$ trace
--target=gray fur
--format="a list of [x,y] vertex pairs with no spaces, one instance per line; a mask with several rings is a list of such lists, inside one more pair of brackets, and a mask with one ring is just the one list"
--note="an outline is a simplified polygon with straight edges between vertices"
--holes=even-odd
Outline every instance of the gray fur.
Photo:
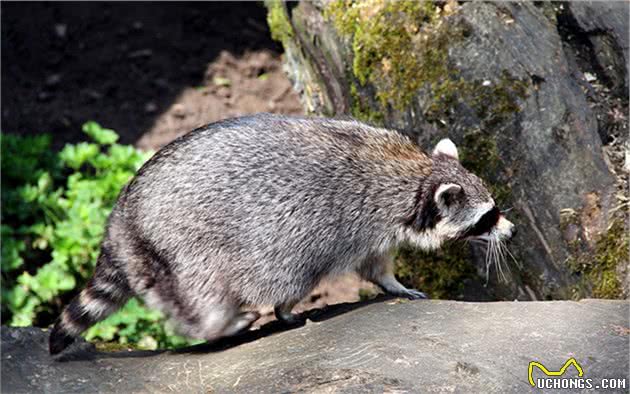
[[[131,295],[140,295],[150,307],[158,308],[172,317],[183,334],[197,338],[210,339],[232,334],[248,326],[258,315],[238,312],[242,305],[274,305],[280,319],[291,320],[290,310],[324,278],[356,271],[390,293],[421,299],[425,294],[404,288],[393,276],[389,251],[401,242],[410,241],[425,249],[438,248],[444,240],[457,238],[495,204],[480,179],[461,167],[457,159],[437,152],[427,156],[406,136],[394,131],[371,127],[359,122],[262,114],[218,122],[190,132],[157,152],[122,191],[109,219],[100,264],[120,273]],[[441,184],[458,184],[439,197],[435,194]],[[74,306],[89,314],[89,308],[78,299]],[[64,326],[63,318],[57,331],[68,333]]]

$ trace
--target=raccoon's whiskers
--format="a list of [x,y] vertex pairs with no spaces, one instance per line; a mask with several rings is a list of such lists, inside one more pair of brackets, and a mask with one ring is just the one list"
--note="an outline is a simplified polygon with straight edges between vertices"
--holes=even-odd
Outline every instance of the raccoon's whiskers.
[[505,275],[503,272],[503,267],[501,264],[501,258],[499,255],[499,247],[497,242],[493,240],[492,245],[492,252],[494,256],[494,264],[497,268],[497,271],[498,277],[501,282],[505,282]]
[[521,270],[522,265],[511,252],[505,242],[492,236],[485,236],[479,238],[469,239],[465,241],[472,244],[482,245],[485,249],[485,267],[486,285],[488,284],[490,274],[489,272],[492,265],[496,266],[497,274],[497,278],[504,283],[508,283],[508,273],[510,277],[512,273],[508,260],[508,256],[516,265]]
[[508,250],[507,245],[503,242],[501,242],[500,245],[501,250],[503,258],[504,263],[507,268],[508,272],[512,273],[508,263],[507,258],[508,254]]
[[511,270],[507,261],[505,250],[506,250],[505,244],[499,240],[498,244],[498,248],[500,255],[501,259],[500,260],[500,264],[503,265],[508,274],[511,276]]
[[486,285],[489,283],[490,267],[494,265],[497,271],[497,278],[504,283],[508,283],[508,273],[511,277],[511,269],[507,261],[507,255],[516,262],[517,266],[521,267],[520,263],[515,258],[504,243],[494,237],[490,236],[491,237],[466,240],[470,243],[481,245],[485,248],[485,267]]
[[505,246],[505,250],[510,258],[511,258],[519,269],[522,269],[523,267],[522,263],[513,256],[515,255],[512,254],[507,246]]
[[485,285],[487,286],[487,285],[489,281],[489,269],[491,264],[490,257],[490,246],[488,243],[484,243],[486,250],[485,260],[486,274],[486,281]]
[[491,238],[489,239],[488,250],[490,254],[490,263],[495,266],[495,269],[497,269],[497,276],[499,275],[499,271],[496,262],[495,248],[494,239]]
[[492,239],[492,247],[494,258],[494,262],[498,272],[499,278],[502,282],[507,283],[507,277],[503,269],[503,266],[501,250],[501,242],[495,239]]
[[498,257],[497,263],[503,265],[503,263],[505,259],[505,255],[504,255],[502,242],[499,240],[498,239],[496,243],[497,255],[497,259]]

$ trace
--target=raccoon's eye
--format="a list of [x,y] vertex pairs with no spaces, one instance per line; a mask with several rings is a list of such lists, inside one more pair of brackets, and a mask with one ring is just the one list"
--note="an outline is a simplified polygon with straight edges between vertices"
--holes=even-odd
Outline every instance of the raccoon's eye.
[[497,207],[493,207],[493,208],[484,214],[476,224],[464,233],[463,237],[478,236],[490,232],[493,228],[498,222],[500,218],[500,211]]

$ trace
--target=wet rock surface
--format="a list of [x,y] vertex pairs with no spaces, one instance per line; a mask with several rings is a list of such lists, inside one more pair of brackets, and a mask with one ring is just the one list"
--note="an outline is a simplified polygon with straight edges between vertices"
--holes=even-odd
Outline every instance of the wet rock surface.
[[[338,305],[310,313],[305,326],[289,329],[274,322],[236,338],[211,345],[204,345],[173,351],[96,352],[86,343],[73,346],[62,361],[53,361],[47,353],[47,331],[37,328],[2,328],[2,393],[44,392],[66,393],[101,392],[437,392],[525,392],[529,390],[528,367],[530,361],[538,361],[550,370],[558,370],[573,356],[583,369],[585,378],[591,378],[597,384],[601,378],[628,378],[629,359],[630,303],[626,301],[586,300],[580,301],[473,303],[445,301],[424,301],[410,302],[382,297],[371,302]],[[567,374],[573,378],[578,373],[569,368]],[[533,374],[534,379],[543,375],[537,368]]]

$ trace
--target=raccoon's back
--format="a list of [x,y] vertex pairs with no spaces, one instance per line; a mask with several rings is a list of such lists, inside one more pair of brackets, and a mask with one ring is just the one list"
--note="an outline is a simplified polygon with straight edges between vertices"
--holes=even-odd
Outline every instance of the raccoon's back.
[[[359,123],[313,119],[291,118],[269,115],[259,115],[216,123],[192,132],[161,150],[139,172],[126,191],[124,215],[133,218],[135,226],[153,243],[174,253],[199,255],[218,248],[224,253],[253,254],[260,259],[276,259],[281,266],[287,250],[299,251],[299,256],[291,255],[292,264],[300,264],[295,259],[327,261],[334,265],[334,260],[359,253],[358,248],[383,242],[382,238],[395,205],[413,205],[413,195],[405,190],[396,190],[398,179],[390,173],[379,174],[379,167],[367,166],[356,154],[375,138],[396,138],[379,129],[364,130]],[[387,197],[397,195],[396,200]]]

